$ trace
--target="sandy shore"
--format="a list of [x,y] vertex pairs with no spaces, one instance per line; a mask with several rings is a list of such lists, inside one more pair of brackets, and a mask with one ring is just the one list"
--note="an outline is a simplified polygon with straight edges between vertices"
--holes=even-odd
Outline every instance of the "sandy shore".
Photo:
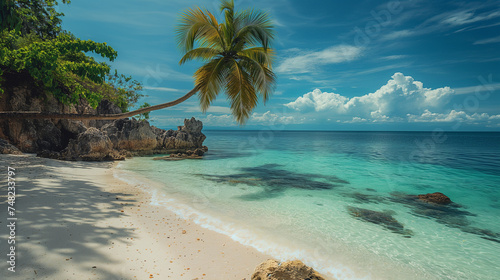
[[[2,169],[0,201],[0,279],[104,279],[108,280],[117,279],[249,279],[255,267],[270,257],[234,241],[226,236],[203,228],[193,223],[179,218],[173,213],[159,207],[150,205],[150,198],[148,194],[113,177],[113,163],[66,162],[35,157],[31,155],[0,155]],[[16,168],[16,192],[16,255],[15,272],[8,271],[7,255],[10,247],[6,242],[9,234],[7,226],[7,166]]]

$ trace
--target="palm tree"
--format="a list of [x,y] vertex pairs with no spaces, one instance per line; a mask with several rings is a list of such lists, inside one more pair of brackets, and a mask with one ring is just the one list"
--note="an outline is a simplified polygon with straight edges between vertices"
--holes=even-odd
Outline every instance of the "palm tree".
[[224,22],[219,23],[215,16],[210,12],[198,7],[186,10],[182,15],[181,21],[177,28],[177,41],[179,46],[185,54],[179,63],[183,64],[196,58],[205,62],[195,73],[195,87],[184,96],[174,101],[119,114],[99,115],[61,114],[25,112],[0,112],[0,119],[91,119],[106,120],[124,118],[177,105],[199,92],[199,99],[202,111],[206,111],[221,91],[225,91],[231,106],[231,111],[237,122],[244,124],[257,104],[260,96],[266,103],[274,88],[275,82],[275,76],[272,70],[273,51],[269,48],[274,35],[272,22],[267,14],[261,11],[249,10],[234,12],[234,0],[221,0],[221,11],[224,15]]

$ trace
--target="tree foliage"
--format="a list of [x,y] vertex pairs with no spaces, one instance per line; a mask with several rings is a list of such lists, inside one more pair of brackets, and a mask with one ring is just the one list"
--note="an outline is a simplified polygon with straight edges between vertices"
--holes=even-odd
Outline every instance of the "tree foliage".
[[[177,43],[185,54],[180,61],[180,65],[196,58],[205,62],[195,73],[195,87],[185,95],[173,101],[152,106],[145,105],[131,112],[99,116],[71,114],[20,112],[0,112],[0,118],[33,119],[51,118],[64,119],[115,119],[128,117],[174,106],[183,102],[198,92],[202,110],[206,111],[221,91],[225,92],[230,102],[233,115],[240,124],[245,124],[260,98],[266,103],[275,87],[275,75],[272,71],[273,51],[270,47],[274,36],[272,21],[266,13],[254,10],[234,11],[234,0],[221,0],[221,6],[224,19],[221,23],[211,12],[201,8],[188,9],[182,15],[181,21],[177,28]],[[32,74],[50,88],[56,79],[63,86],[76,90],[69,98],[70,103],[78,96],[83,96],[93,104],[102,98],[102,94],[96,94],[95,86],[102,85],[105,75],[109,70],[106,64],[99,63],[82,53],[92,51],[112,61],[116,56],[116,52],[105,44],[101,44],[90,41],[83,41],[70,36],[61,42],[56,38],[50,42],[64,44],[71,51],[65,52],[57,48],[52,48],[53,52],[43,50],[40,61],[49,60],[48,67],[34,70]],[[132,103],[138,100],[135,91],[140,88],[140,84],[124,79],[128,87],[116,91],[122,99]],[[31,54],[9,62],[16,69],[27,70],[24,63],[39,56]],[[15,46],[23,45],[23,40],[18,40],[17,45],[11,42],[16,40],[6,40],[12,43],[1,46],[0,52],[13,56]],[[23,39],[30,44],[39,43],[28,34]],[[2,29],[2,36],[9,38],[14,34]],[[64,65],[64,71],[59,72],[55,61]],[[40,70],[52,76],[48,78],[38,74]],[[119,88],[120,82],[108,85],[114,88]],[[0,75],[4,67],[0,62]],[[30,52],[30,47],[20,53]],[[68,101],[65,97],[57,96],[64,101]],[[93,83],[94,89],[86,83]]]
[[[62,30],[60,25],[61,23],[61,17],[65,14],[57,12],[56,7],[59,3],[54,0],[0,0],[1,13],[0,14],[0,28],[3,30],[14,30],[20,32],[23,36],[32,33],[34,33],[41,38],[55,38]],[[70,0],[62,0],[61,2],[65,4],[69,4]]]
[[[60,25],[62,13],[56,12],[57,1],[49,0],[1,0],[0,5],[2,6],[0,40],[0,77],[7,73],[28,73],[41,88],[52,94],[60,101],[66,104],[79,102],[80,98],[87,100],[91,106],[96,107],[103,98],[109,99],[125,111],[138,100],[141,95],[136,92],[142,89],[138,82],[132,81],[130,77],[121,76],[117,74],[110,75],[110,66],[104,62],[99,62],[85,53],[94,53],[112,62],[117,58],[117,52],[105,43],[98,43],[91,40],[84,40],[77,38],[70,33],[62,30]],[[71,2],[63,0],[62,4]]]
[[206,111],[221,91],[225,92],[231,104],[232,114],[239,123],[244,123],[249,117],[252,111],[256,106],[260,97],[265,103],[274,89],[275,81],[275,75],[272,71],[273,52],[270,45],[274,35],[272,22],[268,14],[261,11],[251,10],[246,10],[235,12],[233,0],[221,0],[221,7],[224,17],[224,22],[219,22],[215,16],[207,10],[198,7],[186,10],[182,15],[181,23],[177,26],[177,39],[178,45],[185,54],[180,61],[180,64],[196,59],[207,62],[194,73],[196,86],[200,88],[199,97],[202,110]]

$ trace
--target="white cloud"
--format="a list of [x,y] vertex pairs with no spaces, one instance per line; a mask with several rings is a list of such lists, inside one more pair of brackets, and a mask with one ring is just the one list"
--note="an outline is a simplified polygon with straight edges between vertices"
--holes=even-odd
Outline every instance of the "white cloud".
[[[279,114],[268,111],[264,113],[253,113],[248,121],[248,125],[276,125],[280,124],[284,125],[291,124],[297,124],[301,123],[306,119],[302,118],[297,118],[294,116],[283,114]],[[215,126],[226,127],[237,126],[239,125],[231,114],[223,114],[219,115],[213,114],[209,114],[198,118],[207,126]]]
[[399,31],[395,31],[385,35],[381,38],[384,40],[392,40],[399,39],[415,35],[416,33],[415,31],[409,30],[401,30]]
[[327,111],[342,115],[348,115],[375,120],[383,121],[391,118],[403,116],[409,113],[417,113],[429,108],[439,108],[448,102],[453,94],[453,90],[448,87],[433,89],[424,88],[423,83],[416,81],[410,76],[405,76],[401,73],[395,73],[390,80],[386,84],[376,91],[362,96],[349,98],[336,93],[322,92],[318,89],[308,93],[285,105],[289,108],[304,112],[311,111]]
[[492,92],[500,89],[500,83],[486,83],[488,84],[483,84],[475,86],[469,87],[455,88],[455,94],[459,95],[463,94],[467,94],[483,92],[488,91]]
[[[335,120],[339,123],[379,123],[398,122],[421,123],[460,122],[471,124],[484,124],[488,126],[500,126],[500,114],[494,115],[486,113],[468,112],[452,109],[454,105],[450,103],[451,98],[457,94],[474,92],[476,87],[459,88],[457,93],[449,87],[432,89],[424,87],[422,82],[416,81],[410,76],[406,76],[401,73],[395,73],[388,82],[375,92],[350,98],[333,92],[329,93],[316,89],[299,97],[292,102],[285,104],[285,106],[295,110],[297,115],[306,116],[310,122],[313,118],[328,120]],[[500,84],[492,84],[496,89]]]
[[330,110],[331,109],[338,111],[344,111],[344,107],[345,103],[350,99],[335,93],[322,92],[318,89],[315,90],[297,98],[295,101],[286,104],[286,106],[292,109],[299,111],[306,111],[310,109],[314,109],[316,111]]
[[453,26],[457,26],[476,22],[492,19],[498,17],[500,17],[500,11],[495,11],[487,13],[483,13],[478,15],[474,15],[474,13],[469,11],[460,11],[450,15],[442,20],[442,23],[448,24]]
[[313,72],[318,66],[331,64],[335,64],[354,60],[358,58],[362,55],[362,48],[348,45],[339,45],[315,52],[303,52],[296,50],[294,55],[283,60],[283,62],[275,69],[279,73],[302,73]]
[[256,113],[252,114],[250,121],[255,122],[259,122],[257,123],[267,125],[284,124],[294,124],[301,123],[301,121],[297,121],[295,117],[276,114],[269,111],[266,112],[262,114]]
[[381,57],[382,60],[397,60],[401,59],[406,58],[409,56],[407,55],[391,55],[389,56]]
[[491,38],[475,41],[477,42],[474,42],[474,45],[486,44],[495,43],[500,43],[500,36],[495,37]]
[[209,114],[204,118],[200,118],[204,125],[211,126],[236,126],[238,125],[232,116],[233,115],[228,114],[220,115]]
[[411,122],[458,122],[473,123],[482,122],[491,123],[495,122],[500,121],[500,115],[490,115],[486,113],[481,113],[467,114],[466,112],[453,110],[447,113],[433,113],[426,109],[421,115],[414,115],[408,114],[408,121]]

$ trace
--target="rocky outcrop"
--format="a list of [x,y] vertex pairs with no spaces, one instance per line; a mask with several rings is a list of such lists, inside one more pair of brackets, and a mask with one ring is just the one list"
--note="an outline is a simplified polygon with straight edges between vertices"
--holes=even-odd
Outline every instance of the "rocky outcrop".
[[9,143],[5,140],[4,139],[0,139],[0,154],[22,154],[22,152],[16,147]]
[[71,140],[68,146],[61,154],[60,158],[68,160],[83,160],[92,161],[113,160],[121,159],[125,158],[113,149],[113,144],[107,134],[95,128],[91,127],[79,135],[77,139]]
[[192,150],[203,147],[203,141],[207,138],[202,132],[203,125],[201,121],[200,121],[193,118],[189,119],[184,119],[184,126],[179,126],[177,131],[171,130],[166,131],[154,127],[153,131],[157,136],[158,150],[168,152],[172,151],[185,152],[188,150]]
[[418,199],[425,202],[438,204],[442,205],[446,205],[452,203],[451,199],[442,193],[438,192],[434,192],[436,193],[422,194],[418,195]]
[[[0,138],[5,139],[23,152],[28,153],[34,153],[44,151],[48,151],[59,152],[66,148],[71,139],[76,139],[79,134],[83,132],[89,127],[96,127],[96,121],[43,120],[0,120]],[[36,85],[29,76],[18,75],[10,79],[8,79],[2,84],[4,92],[0,97],[0,111],[22,111],[43,112],[74,113],[78,114],[115,113],[119,108],[108,101],[104,101],[95,109],[90,106],[84,99],[80,99],[77,105],[64,104],[55,99],[52,95],[39,91]],[[102,121],[99,125],[111,122],[109,121]]]
[[280,263],[278,261],[270,259],[260,264],[255,270],[250,280],[315,280],[325,280],[325,278],[323,277],[313,269],[307,266],[300,261],[297,260]]
[[[205,137],[201,131],[203,126],[201,122],[193,118],[184,120],[184,126],[180,126],[177,131],[160,129],[150,125],[148,121],[131,118],[112,121],[98,121],[92,120],[86,121],[60,120],[0,120],[0,139],[4,139],[22,152],[29,153],[38,153],[39,156],[69,160],[103,160],[120,159],[126,156],[165,153],[195,155],[199,156],[203,155],[196,149],[202,149]],[[0,111],[23,111],[69,113],[82,114],[112,114],[121,113],[121,109],[110,101],[102,100],[95,110],[82,98],[77,105],[66,105],[56,100],[53,96],[38,91],[36,86],[27,76],[24,80],[17,77],[16,80],[10,80],[5,83],[5,93],[0,96]],[[13,150],[9,147],[2,150],[8,151]]]
[[100,129],[107,134],[113,145],[113,148],[117,150],[126,150],[134,152],[139,151],[151,151],[156,149],[157,145],[157,137],[153,130],[147,121],[139,121],[135,119],[120,119],[105,125]]

